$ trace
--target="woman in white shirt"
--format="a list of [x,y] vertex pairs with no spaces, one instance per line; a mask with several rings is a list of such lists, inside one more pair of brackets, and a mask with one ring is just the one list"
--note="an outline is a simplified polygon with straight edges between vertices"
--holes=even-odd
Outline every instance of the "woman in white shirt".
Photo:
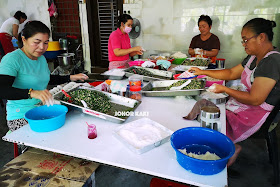
[[8,53],[14,51],[14,48],[12,42],[12,37],[16,37],[14,38],[18,39],[18,32],[19,24],[23,23],[27,18],[26,14],[20,11],[17,11],[14,15],[14,16],[6,20],[2,25],[0,29],[0,41],[5,54],[0,54],[3,56]]

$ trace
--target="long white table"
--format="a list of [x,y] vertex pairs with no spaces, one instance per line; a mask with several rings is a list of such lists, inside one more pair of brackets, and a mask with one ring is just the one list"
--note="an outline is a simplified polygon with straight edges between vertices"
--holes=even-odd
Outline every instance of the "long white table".
[[[177,162],[175,152],[169,142],[140,155],[136,154],[131,151],[117,139],[112,135],[115,128],[121,125],[103,120],[92,116],[75,111],[70,111],[67,115],[65,125],[59,129],[48,133],[39,133],[32,131],[28,125],[25,126],[3,137],[3,140],[16,143],[24,144],[28,146],[59,153],[98,162],[131,170],[181,182],[198,186],[208,186],[223,187],[227,185],[227,172],[226,168],[221,172],[214,175],[206,176],[194,174],[182,168]],[[173,131],[186,127],[193,126],[199,126],[199,122],[185,120],[181,118],[189,113],[196,101],[185,97],[180,96],[178,97],[143,97],[142,102],[136,111],[149,113],[149,118],[163,125]],[[96,139],[88,139],[87,134],[87,127],[86,122],[96,124],[98,136]],[[222,133],[225,133],[225,105],[219,105],[221,112]],[[125,123],[141,118],[136,116],[130,116]]]

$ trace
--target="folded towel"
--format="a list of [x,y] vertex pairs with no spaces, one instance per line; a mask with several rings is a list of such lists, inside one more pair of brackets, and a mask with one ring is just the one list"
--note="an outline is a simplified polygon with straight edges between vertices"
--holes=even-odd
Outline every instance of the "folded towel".
[[155,63],[154,63],[150,61],[146,61],[140,66],[144,67],[151,68],[155,67]]
[[196,102],[196,103],[189,114],[187,116],[183,117],[184,119],[189,120],[193,120],[198,119],[196,118],[200,115],[201,109],[202,107],[207,106],[215,106],[217,107],[214,103],[210,101],[205,99],[202,99]]
[[159,66],[161,66],[165,69],[167,70],[171,65],[171,62],[170,62],[166,60],[157,60],[156,64]]
[[124,82],[113,80],[111,83],[110,88],[112,92],[112,93],[125,92],[127,87],[127,83],[125,82]]

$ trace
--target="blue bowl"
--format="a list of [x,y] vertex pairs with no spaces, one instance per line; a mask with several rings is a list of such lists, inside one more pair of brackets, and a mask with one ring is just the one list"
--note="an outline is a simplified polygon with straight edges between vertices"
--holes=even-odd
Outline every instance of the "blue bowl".
[[62,105],[57,105],[49,106],[44,105],[44,106],[37,107],[30,110],[26,112],[25,117],[29,124],[31,129],[36,132],[49,132],[57,129],[63,126],[65,122],[66,114],[68,112],[68,108],[66,106]]
[[51,59],[56,59],[58,55],[59,55],[63,52],[60,50],[58,51],[46,51],[43,55],[46,57],[44,58]]
[[[176,153],[176,157],[178,162],[183,168],[192,172],[196,174],[205,175],[211,175],[216,174],[222,171],[226,166],[229,158],[233,155],[235,151],[235,147],[232,141],[228,137],[221,133],[217,131],[211,129],[200,127],[188,127],[186,128],[180,129],[174,132],[171,137],[171,144],[174,149]],[[186,147],[187,153],[205,154],[208,150],[210,153],[214,153],[222,159],[216,160],[202,160],[190,157],[180,152],[178,149],[185,149]]]

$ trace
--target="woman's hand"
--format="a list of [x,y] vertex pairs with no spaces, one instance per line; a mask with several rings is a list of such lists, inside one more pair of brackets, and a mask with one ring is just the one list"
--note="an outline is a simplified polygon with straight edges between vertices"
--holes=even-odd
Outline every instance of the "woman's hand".
[[193,73],[195,75],[204,75],[203,72],[204,71],[196,67],[192,67],[187,71]]
[[211,90],[211,92],[218,93],[224,93],[225,91],[225,89],[226,87],[222,85],[214,83],[212,86],[214,87],[211,89],[210,89],[211,87],[208,88]]
[[83,81],[88,79],[90,78],[86,75],[82,73],[78,73],[80,74],[70,75],[70,80],[73,81],[77,81],[78,80]]
[[138,55],[142,55],[143,53],[143,48],[140,46],[135,46],[137,47],[133,47],[133,51],[137,53]]
[[52,94],[46,89],[44,90],[33,90],[30,92],[30,96],[31,98],[35,98],[41,100],[43,104],[47,104],[49,107],[49,105],[53,105],[54,102]]

